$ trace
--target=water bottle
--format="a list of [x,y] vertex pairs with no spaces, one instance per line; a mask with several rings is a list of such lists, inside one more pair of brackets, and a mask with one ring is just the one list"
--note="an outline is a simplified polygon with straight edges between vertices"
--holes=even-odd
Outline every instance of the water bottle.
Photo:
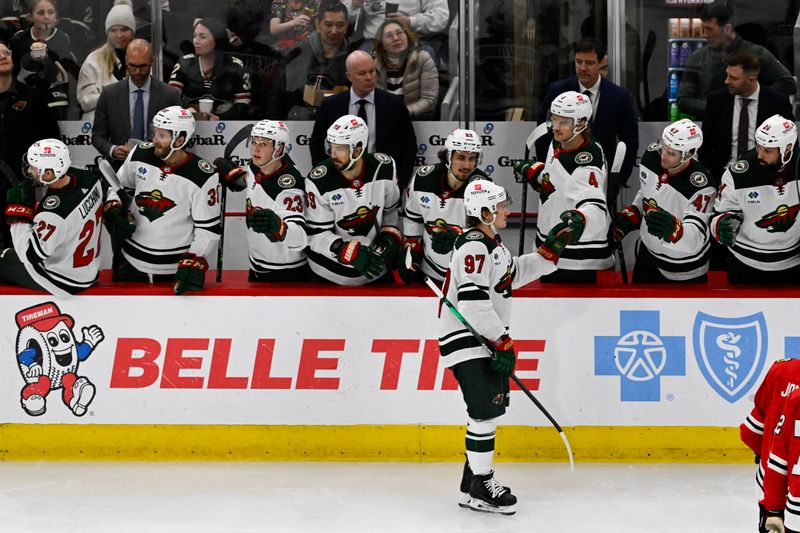
[[671,102],[669,108],[669,120],[671,123],[677,121],[679,118],[680,114],[677,103],[675,102]]
[[679,66],[684,67],[692,50],[688,42],[684,42],[680,47],[679,58]]
[[669,100],[674,100],[677,98],[679,90],[679,80],[678,73],[672,72],[669,77],[669,91],[668,96]]
[[678,42],[672,42],[670,46],[670,56],[669,67],[677,67],[682,66],[679,64],[680,54],[680,46]]

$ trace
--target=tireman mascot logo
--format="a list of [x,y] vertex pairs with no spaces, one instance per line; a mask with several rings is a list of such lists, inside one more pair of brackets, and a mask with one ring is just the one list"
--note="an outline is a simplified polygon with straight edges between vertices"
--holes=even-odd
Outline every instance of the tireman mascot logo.
[[78,375],[79,363],[86,360],[104,338],[102,330],[96,325],[81,328],[82,339],[79,343],[73,331],[74,321],[70,315],[63,314],[55,303],[47,302],[19,311],[16,315],[16,322],[19,329],[16,344],[17,359],[22,376],[26,383],[21,392],[21,404],[26,413],[32,416],[40,416],[46,412],[46,397],[51,391],[61,388],[64,404],[77,416],[83,416],[95,395],[95,388],[88,378]]

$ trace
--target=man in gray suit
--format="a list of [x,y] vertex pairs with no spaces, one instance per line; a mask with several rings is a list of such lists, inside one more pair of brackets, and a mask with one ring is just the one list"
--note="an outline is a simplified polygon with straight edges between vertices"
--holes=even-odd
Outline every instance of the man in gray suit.
[[153,61],[152,51],[149,43],[142,39],[135,39],[127,46],[126,55],[127,78],[104,87],[98,100],[93,127],[92,143],[102,156],[110,160],[116,169],[126,158],[132,147],[127,144],[129,139],[145,140],[148,136],[147,127],[151,122],[154,115],[161,109],[175,105],[181,105],[181,97],[178,90],[154,78],[150,74]]

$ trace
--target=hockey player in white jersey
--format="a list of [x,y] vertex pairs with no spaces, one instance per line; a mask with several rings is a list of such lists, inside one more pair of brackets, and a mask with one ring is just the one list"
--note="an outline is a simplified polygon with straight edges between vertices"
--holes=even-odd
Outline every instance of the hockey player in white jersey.
[[592,114],[592,104],[588,96],[570,90],[554,98],[550,108],[549,125],[553,133],[553,140],[544,163],[534,161],[518,161],[514,166],[517,179],[527,181],[539,194],[539,200],[536,244],[541,244],[550,230],[558,223],[563,212],[574,209],[580,211],[586,219],[586,227],[581,240],[567,247],[560,260],[558,272],[543,278],[542,282],[557,282],[590,283],[596,282],[596,271],[610,268],[614,264],[608,240],[610,221],[606,200],[607,168],[602,149],[591,134],[589,124]]
[[306,180],[307,204],[307,229],[309,240],[308,260],[311,269],[318,277],[343,285],[363,285],[386,276],[400,249],[401,235],[398,228],[399,192],[394,159],[382,153],[365,153],[369,135],[366,123],[355,115],[345,115],[334,122],[327,131],[326,145],[330,156],[310,172]]
[[729,283],[796,283],[800,277],[800,226],[796,222],[800,210],[799,185],[795,170],[797,128],[793,121],[776,114],[763,122],[756,130],[756,148],[746,152],[723,173],[711,225],[712,236],[730,249],[727,267]]
[[663,131],[660,143],[650,144],[642,156],[640,164],[640,188],[631,205],[627,205],[616,216],[612,234],[619,242],[629,233],[637,229],[641,229],[633,277],[633,283],[652,283],[671,282],[706,283],[710,256],[710,233],[708,227],[716,194],[715,184],[710,172],[694,158],[703,141],[702,131],[698,125],[687,119],[682,119],[667,126]]
[[464,204],[467,218],[465,232],[457,238],[443,289],[446,296],[478,333],[495,345],[494,358],[488,355],[479,340],[448,310],[440,310],[439,346],[444,365],[450,368],[458,381],[467,407],[466,461],[462,478],[460,506],[480,511],[514,514],[516,499],[509,489],[495,480],[492,467],[497,423],[508,405],[509,377],[514,370],[516,359],[509,329],[513,290],[556,270],[555,264],[567,245],[579,240],[584,227],[583,215],[574,210],[565,213],[562,221],[555,225],[536,252],[514,258],[501,241],[498,232],[506,227],[509,214],[506,192],[501,186],[485,180],[474,180],[465,187]]
[[223,158],[217,158],[214,162],[224,185],[235,191],[246,190],[246,216],[247,236],[250,264],[249,281],[304,281],[309,277],[305,249],[308,243],[305,228],[305,206],[306,200],[304,179],[287,152],[290,142],[290,132],[283,121],[262,120],[253,127],[250,138],[251,150],[251,162],[246,168],[238,167]]
[[[97,281],[100,264],[100,238],[102,229],[103,197],[101,186],[94,174],[84,168],[72,166],[69,151],[64,143],[56,139],[43,139],[33,144],[26,153],[25,160],[27,178],[20,184],[10,188],[7,192],[6,222],[10,225],[13,247],[0,251],[0,280],[11,283],[60,295],[79,293]],[[47,188],[37,205],[35,199],[35,188],[38,184]]]
[[403,256],[398,264],[398,271],[406,283],[422,280],[423,274],[440,282],[444,279],[455,240],[461,234],[465,219],[463,203],[464,185],[475,179],[490,179],[479,167],[482,148],[479,135],[475,131],[464,129],[455,129],[447,137],[444,150],[439,153],[440,163],[422,166],[415,173],[406,192],[403,222]]
[[219,238],[219,182],[215,169],[205,160],[184,149],[194,131],[194,119],[189,111],[178,106],[172,106],[161,110],[153,118],[153,142],[140,144],[133,149],[117,173],[121,186],[131,193],[132,200],[127,211],[123,208],[118,191],[110,191],[105,207],[105,222],[110,234],[122,242],[122,259],[118,279],[130,281],[174,281],[174,293],[179,294],[203,288],[208,264],[207,257],[216,249]]

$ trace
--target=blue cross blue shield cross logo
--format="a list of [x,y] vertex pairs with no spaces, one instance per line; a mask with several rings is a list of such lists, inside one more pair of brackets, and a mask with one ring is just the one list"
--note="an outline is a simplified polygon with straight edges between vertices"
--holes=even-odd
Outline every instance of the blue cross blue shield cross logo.
[[730,403],[734,403],[746,394],[758,381],[766,361],[767,353],[767,328],[764,315],[760,312],[749,316],[730,318],[713,316],[698,311],[693,328],[693,341],[695,356],[702,374],[713,390]]
[[661,376],[685,376],[685,350],[686,338],[681,336],[661,336],[660,331],[660,311],[620,311],[620,334],[616,336],[595,336],[595,374],[599,376],[619,376],[621,381],[620,390],[621,402],[640,401],[659,401],[661,394]]

